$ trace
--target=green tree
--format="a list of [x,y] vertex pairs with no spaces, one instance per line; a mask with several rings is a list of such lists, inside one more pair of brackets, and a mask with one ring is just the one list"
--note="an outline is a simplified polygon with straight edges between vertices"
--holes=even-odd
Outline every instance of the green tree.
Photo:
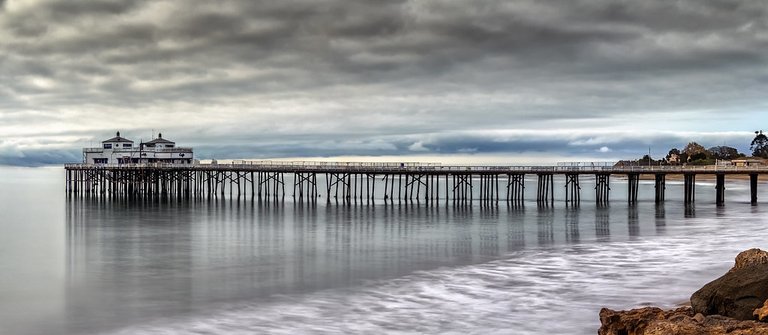
[[713,164],[714,160],[711,156],[709,152],[704,147],[699,144],[695,142],[691,142],[686,145],[681,156],[687,156],[685,161],[689,164],[698,165],[704,165]]
[[701,145],[695,142],[691,142],[686,145],[682,152],[682,153],[686,160],[682,162],[687,162],[693,164],[708,164],[707,160],[709,159],[709,152]]
[[751,154],[755,157],[768,158],[768,137],[764,134],[762,130],[758,131],[755,131],[756,136],[751,143],[750,149],[754,152]]
[[712,158],[716,159],[725,160],[729,160],[736,159],[742,156],[738,151],[738,149],[732,147],[726,146],[717,146],[708,149],[709,154]]
[[689,142],[684,148],[682,152],[689,156],[691,158],[695,155],[704,154],[706,157],[707,153],[707,150],[701,145],[695,142]]

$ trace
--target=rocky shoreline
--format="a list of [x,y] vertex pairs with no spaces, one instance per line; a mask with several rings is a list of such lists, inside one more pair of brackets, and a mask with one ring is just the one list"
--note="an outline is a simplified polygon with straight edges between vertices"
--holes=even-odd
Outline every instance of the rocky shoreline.
[[736,258],[734,267],[721,277],[705,285],[691,296],[691,306],[668,310],[652,307],[640,308],[627,311],[616,311],[604,308],[600,312],[601,327],[598,331],[598,335],[650,335],[673,334],[687,335],[702,334],[708,335],[723,334],[745,335],[750,334],[768,334],[768,252],[757,249],[751,249],[740,253]]

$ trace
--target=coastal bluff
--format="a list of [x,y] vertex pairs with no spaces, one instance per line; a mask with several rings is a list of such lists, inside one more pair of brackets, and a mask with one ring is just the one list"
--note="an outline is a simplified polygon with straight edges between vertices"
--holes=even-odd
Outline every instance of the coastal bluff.
[[683,307],[672,310],[665,310],[655,307],[648,307],[623,311],[616,311],[604,308],[599,313],[601,324],[598,335],[651,335],[674,334],[686,335],[702,334],[706,335],[725,334],[743,335],[754,334],[768,334],[768,252],[758,249],[750,249],[737,254],[734,267],[722,276],[707,284],[691,295],[691,307]]

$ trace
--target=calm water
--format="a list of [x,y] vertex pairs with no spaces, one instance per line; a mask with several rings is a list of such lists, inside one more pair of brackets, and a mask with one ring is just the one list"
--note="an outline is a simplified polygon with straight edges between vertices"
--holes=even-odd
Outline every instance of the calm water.
[[[337,206],[296,204],[265,204],[231,201],[180,203],[130,203],[88,199],[66,199],[62,172],[60,168],[32,169],[0,168],[0,334],[184,334],[315,333],[594,334],[599,325],[597,314],[601,307],[626,308],[648,304],[672,306],[686,300],[694,290],[728,270],[736,253],[750,247],[768,247],[768,204],[749,206],[747,183],[729,181],[726,208],[714,206],[714,184],[699,182],[696,208],[686,209],[681,204],[682,185],[668,182],[668,202],[659,208],[652,203],[652,183],[641,183],[641,203],[635,207],[625,205],[623,181],[614,179],[611,206],[599,208],[589,201],[591,188],[583,186],[583,202],[579,209],[566,208],[560,200],[554,209],[538,209],[533,202],[521,208],[471,206],[467,207],[412,205]],[[768,186],[761,185],[761,200]]]

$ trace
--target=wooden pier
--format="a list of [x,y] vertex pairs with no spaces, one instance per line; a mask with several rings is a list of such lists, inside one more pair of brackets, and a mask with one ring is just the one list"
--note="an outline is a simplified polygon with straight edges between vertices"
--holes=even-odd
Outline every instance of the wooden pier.
[[714,175],[717,205],[725,205],[725,177],[738,175],[749,176],[751,204],[757,205],[758,176],[768,173],[768,167],[696,166],[654,166],[642,167],[582,166],[445,166],[437,164],[289,162],[265,161],[241,161],[230,164],[133,164],[111,165],[75,164],[65,165],[67,194],[81,196],[134,198],[213,199],[230,198],[272,201],[279,201],[288,196],[300,201],[315,202],[324,197],[323,201],[347,204],[369,204],[380,198],[389,203],[414,202],[468,204],[476,200],[483,204],[504,202],[517,205],[524,203],[525,176],[536,176],[537,183],[536,200],[539,206],[553,206],[555,201],[555,178],[562,176],[565,180],[565,200],[568,205],[577,205],[581,202],[582,176],[594,176],[595,202],[600,205],[608,204],[612,176],[626,177],[629,204],[637,204],[640,179],[645,176],[654,181],[656,203],[665,202],[667,175],[682,175],[684,204],[695,203],[696,175]]

